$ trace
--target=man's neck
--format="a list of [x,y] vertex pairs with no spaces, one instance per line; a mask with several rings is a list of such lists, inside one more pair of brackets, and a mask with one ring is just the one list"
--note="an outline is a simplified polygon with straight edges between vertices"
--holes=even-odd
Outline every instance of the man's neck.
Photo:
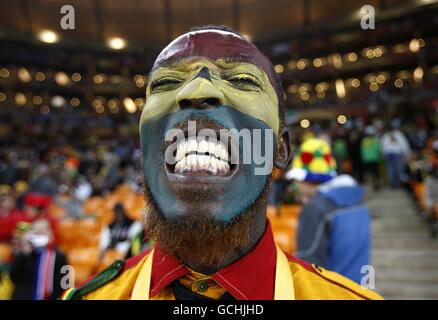
[[250,233],[250,239],[248,245],[244,248],[240,250],[232,252],[224,257],[220,263],[214,266],[202,265],[196,263],[196,261],[186,261],[184,262],[187,266],[193,270],[206,275],[211,275],[226,267],[234,262],[252,250],[256,245],[260,239],[263,235],[265,231],[267,223],[267,220],[264,209],[263,213],[257,214],[256,218],[253,222]]

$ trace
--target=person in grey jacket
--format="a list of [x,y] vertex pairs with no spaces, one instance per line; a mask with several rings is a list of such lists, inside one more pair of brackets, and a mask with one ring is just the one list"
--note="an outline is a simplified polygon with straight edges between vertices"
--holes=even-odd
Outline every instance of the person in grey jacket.
[[286,177],[296,180],[298,184],[303,204],[299,219],[297,241],[297,256],[309,262],[339,273],[359,283],[363,276],[363,267],[369,265],[370,261],[371,234],[370,227],[370,214],[368,208],[363,202],[364,191],[351,176],[345,174],[337,176],[335,171],[329,165],[325,167],[323,161],[333,161],[329,147],[327,143],[317,139],[312,139],[303,143],[296,157],[300,157],[299,161],[294,160],[294,166]]

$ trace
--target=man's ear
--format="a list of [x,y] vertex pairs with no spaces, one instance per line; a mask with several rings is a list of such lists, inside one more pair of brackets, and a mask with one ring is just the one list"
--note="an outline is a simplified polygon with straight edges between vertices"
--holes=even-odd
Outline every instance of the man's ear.
[[283,170],[287,168],[291,159],[292,155],[291,144],[290,145],[291,140],[291,136],[290,132],[288,128],[282,126],[279,131],[279,138],[277,154],[276,158],[274,162],[276,167]]

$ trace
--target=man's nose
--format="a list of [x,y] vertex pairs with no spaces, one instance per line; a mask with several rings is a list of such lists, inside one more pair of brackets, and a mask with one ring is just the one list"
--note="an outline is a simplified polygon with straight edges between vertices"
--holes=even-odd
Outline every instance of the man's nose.
[[182,109],[194,108],[201,109],[213,108],[218,106],[224,104],[224,96],[222,92],[214,86],[211,80],[206,79],[201,77],[197,77],[185,86],[179,93],[176,98],[176,102],[178,106]]

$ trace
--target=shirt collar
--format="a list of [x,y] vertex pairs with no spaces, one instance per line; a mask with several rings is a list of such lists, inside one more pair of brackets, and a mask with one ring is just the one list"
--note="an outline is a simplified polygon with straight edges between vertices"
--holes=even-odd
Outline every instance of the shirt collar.
[[[244,300],[271,300],[274,296],[274,291],[276,260],[276,249],[270,224],[268,220],[265,232],[253,250],[252,250],[228,266],[220,270],[210,277],[237,299]],[[191,271],[185,266],[175,257],[171,255],[167,255],[160,250],[158,246],[155,246],[153,259],[152,274],[150,296],[156,295],[164,288],[177,279]]]

